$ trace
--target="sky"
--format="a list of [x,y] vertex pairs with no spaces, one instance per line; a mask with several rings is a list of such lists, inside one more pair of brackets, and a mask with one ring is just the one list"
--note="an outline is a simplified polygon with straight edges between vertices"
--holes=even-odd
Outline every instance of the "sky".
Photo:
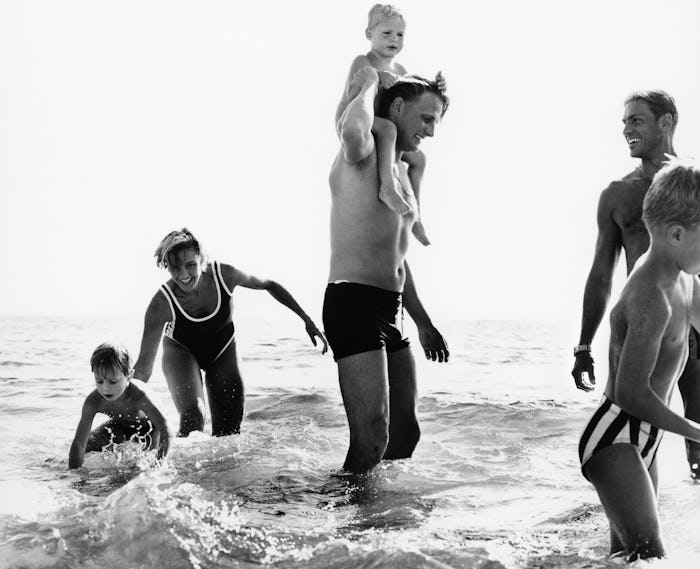
[[[338,147],[332,120],[352,58],[370,49],[364,34],[370,2],[315,0],[253,2],[211,1],[1,1],[0,9],[0,182],[1,240],[0,315],[127,315],[138,319],[167,274],[156,266],[152,254],[165,233],[186,226],[198,236],[212,257],[286,286],[319,323],[329,261],[329,170]],[[661,88],[674,95],[681,115],[674,143],[679,154],[700,156],[699,2],[692,0],[489,1],[480,3],[412,0],[398,3],[407,22],[404,50],[396,57],[410,72],[432,77],[439,69],[446,75],[451,105],[433,139],[422,143],[428,164],[421,194],[423,222],[433,243],[428,249],[413,240],[408,255],[420,296],[435,322],[448,318],[566,320],[574,330],[580,322],[582,295],[596,237],[595,212],[600,191],[635,167],[621,133],[624,96],[634,89]],[[281,309],[257,292],[243,291],[233,298],[258,310],[261,318],[271,317]],[[616,291],[625,273],[617,271]]]

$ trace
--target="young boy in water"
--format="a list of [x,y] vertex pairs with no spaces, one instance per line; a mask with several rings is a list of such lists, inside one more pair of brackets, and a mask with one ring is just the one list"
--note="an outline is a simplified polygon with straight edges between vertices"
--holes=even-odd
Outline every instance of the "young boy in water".
[[[91,359],[91,369],[94,375],[96,387],[87,397],[83,405],[81,418],[69,453],[69,468],[77,468],[81,466],[86,452],[99,451],[111,445],[128,441],[135,437],[147,442],[147,449],[157,449],[157,457],[162,458],[167,454],[169,447],[169,434],[166,422],[163,416],[144,391],[131,382],[133,375],[131,359],[127,350],[123,346],[107,343],[103,343],[94,350]],[[98,413],[106,414],[110,419],[91,432],[91,428],[94,416]]]
[[628,560],[665,556],[660,537],[657,503],[658,480],[655,456],[663,431],[669,431],[700,442],[700,425],[669,410],[670,395],[683,370],[687,358],[689,326],[700,327],[700,281],[696,275],[700,272],[700,170],[692,165],[674,159],[656,174],[643,202],[643,219],[652,240],[647,254],[640,259],[630,275],[619,300],[610,315],[610,373],[601,405],[591,418],[581,437],[579,449],[583,475],[594,485],[610,523],[611,554],[626,555]]
[[[343,95],[337,109],[335,118],[336,128],[349,102],[358,94],[361,84],[355,80],[357,72],[364,67],[371,66],[377,70],[380,88],[387,89],[403,76],[407,75],[407,70],[393,59],[402,50],[405,25],[404,17],[396,7],[386,4],[375,4],[370,11],[366,36],[371,44],[371,50],[365,55],[358,55],[352,62]],[[392,171],[395,154],[396,132],[393,124],[387,119],[375,117],[372,130],[376,143],[380,184],[379,199],[391,209],[402,215],[409,213],[412,209],[403,194],[401,186],[397,187]],[[402,158],[408,165],[408,176],[418,205],[420,188],[425,166],[425,155],[420,151],[405,153]],[[426,246],[430,244],[420,216],[413,225],[412,231],[419,242]],[[441,90],[446,91],[446,82],[439,72],[435,78]]]

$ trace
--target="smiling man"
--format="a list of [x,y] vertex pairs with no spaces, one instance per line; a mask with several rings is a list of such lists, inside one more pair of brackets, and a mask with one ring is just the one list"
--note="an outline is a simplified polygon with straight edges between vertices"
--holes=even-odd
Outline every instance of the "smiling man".
[[329,280],[324,301],[323,317],[326,333],[337,363],[340,385],[350,430],[350,444],[344,467],[354,473],[369,470],[383,459],[410,458],[420,436],[416,412],[416,376],[414,359],[402,329],[403,305],[416,323],[426,358],[446,363],[449,354],[445,340],[432,323],[418,297],[406,257],[410,232],[416,218],[415,199],[402,157],[402,153],[417,150],[423,138],[432,136],[449,103],[436,83],[416,77],[405,77],[381,94],[377,113],[386,119],[396,141],[393,174],[405,200],[412,205],[412,212],[401,216],[378,199],[377,151],[372,133],[374,117],[374,100],[378,90],[377,72],[372,67],[363,67],[354,76],[358,93],[348,104],[338,123],[341,147],[330,172],[331,206],[331,255]]
[[[577,388],[587,391],[593,390],[595,381],[591,344],[604,314],[610,296],[613,274],[622,248],[625,252],[627,275],[631,271],[638,259],[649,247],[649,236],[641,218],[643,200],[654,176],[667,159],[667,155],[674,155],[673,136],[678,120],[678,114],[673,97],[662,91],[642,91],[633,93],[626,98],[623,119],[623,133],[632,157],[641,159],[640,166],[620,180],[612,182],[601,194],[597,211],[598,234],[593,263],[584,289],[583,312],[579,345],[574,348],[575,363],[572,372]],[[700,421],[700,372],[698,334],[692,327],[689,342],[689,358],[679,384],[687,418]],[[699,478],[700,444],[686,440],[687,455],[693,478]]]

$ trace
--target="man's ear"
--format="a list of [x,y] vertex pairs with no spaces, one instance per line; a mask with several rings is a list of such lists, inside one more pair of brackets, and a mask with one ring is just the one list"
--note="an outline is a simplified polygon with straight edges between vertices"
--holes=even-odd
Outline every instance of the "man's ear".
[[666,130],[670,130],[673,126],[673,118],[671,113],[666,113],[658,119],[658,123],[660,127]]
[[399,116],[402,114],[405,107],[405,102],[402,97],[397,97],[391,102],[390,109],[392,113],[392,116]]

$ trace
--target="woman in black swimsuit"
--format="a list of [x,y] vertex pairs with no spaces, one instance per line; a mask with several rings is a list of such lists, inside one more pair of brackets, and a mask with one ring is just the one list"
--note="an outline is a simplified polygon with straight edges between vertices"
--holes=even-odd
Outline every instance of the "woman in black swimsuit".
[[143,381],[150,379],[159,342],[163,335],[163,371],[180,418],[179,436],[187,436],[192,430],[203,430],[205,411],[201,370],[205,371],[205,381],[211,414],[213,435],[220,436],[239,432],[244,406],[244,389],[238,367],[232,315],[232,292],[236,286],[268,291],[276,300],[296,313],[303,321],[313,344],[317,344],[316,338],[321,339],[324,354],[327,350],[326,339],[288,291],[278,283],[248,275],[230,265],[207,261],[198,241],[190,231],[184,228],[170,233],[162,240],[155,253],[158,266],[167,269],[171,277],[154,296],[147,308],[139,357],[135,365],[135,377]]

